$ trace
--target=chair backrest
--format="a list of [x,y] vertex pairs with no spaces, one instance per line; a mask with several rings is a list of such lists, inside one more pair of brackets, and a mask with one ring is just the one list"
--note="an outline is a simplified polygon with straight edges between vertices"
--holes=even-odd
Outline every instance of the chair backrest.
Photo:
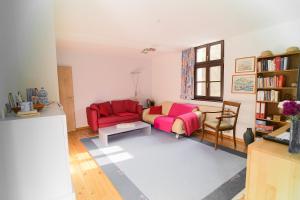
[[[223,102],[222,111],[223,113],[222,114],[226,113],[230,113],[231,115],[235,115],[233,125],[233,127],[235,127],[237,122],[240,106],[241,104],[237,102],[225,101]],[[236,109],[234,110],[228,109],[227,107],[233,107]]]

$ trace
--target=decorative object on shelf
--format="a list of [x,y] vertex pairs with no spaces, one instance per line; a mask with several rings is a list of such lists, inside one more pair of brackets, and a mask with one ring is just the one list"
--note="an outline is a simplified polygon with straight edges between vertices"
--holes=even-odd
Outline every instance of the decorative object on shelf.
[[247,74],[245,75],[232,75],[232,93],[246,93],[251,94],[255,93],[256,74]]
[[17,114],[21,109],[20,107],[16,107],[12,108],[13,112]]
[[34,103],[32,104],[36,104],[39,103],[39,99],[37,95],[38,93],[38,89],[36,88],[28,88],[26,89],[27,101],[31,101]]
[[154,100],[148,99],[146,101],[147,104],[147,108],[151,108],[150,107],[155,105],[155,104]]
[[1,118],[4,119],[5,119],[5,109],[4,107],[1,111]]
[[41,90],[38,91],[37,95],[40,103],[46,105],[50,104],[49,103],[48,98],[48,92],[43,88],[45,87],[41,87]]
[[273,120],[276,121],[281,121],[281,115],[273,115]]
[[292,153],[300,153],[300,102],[297,103],[296,101],[287,101],[283,103],[283,114],[289,117],[290,117],[291,121],[290,135],[289,146],[289,152]]
[[44,107],[44,104],[35,103],[37,104],[33,104],[33,108],[37,110],[37,111],[41,111]]
[[31,98],[34,105],[37,104],[39,104],[39,98],[36,96],[32,96]]
[[33,106],[32,102],[21,102],[20,106],[21,108],[21,112],[27,112],[32,111],[33,107]]
[[243,135],[243,138],[246,145],[247,146],[252,143],[254,142],[254,135],[252,129],[253,128],[247,128],[247,129]]
[[286,52],[289,53],[291,53],[300,52],[299,47],[293,46],[288,48],[287,48]]
[[38,113],[37,110],[32,110],[30,111],[25,112],[19,111],[17,114],[17,116],[20,117],[30,117],[40,115],[39,111]]
[[261,53],[261,57],[264,57],[273,56],[273,55],[272,51],[268,50],[265,50],[267,51],[264,51]]
[[20,106],[18,105],[17,104],[14,98],[12,93],[9,93],[8,98],[9,104],[11,108],[11,110],[15,112],[16,113],[21,110]]
[[24,99],[21,93],[22,92],[18,92],[16,96],[17,107],[18,106],[20,106],[23,101],[24,103]]
[[293,98],[292,94],[291,94],[285,93],[287,94],[283,94],[283,99],[289,100],[293,99]]
[[5,106],[6,107],[6,111],[7,113],[11,113],[12,112],[12,108],[9,103],[6,103]]
[[235,72],[238,73],[244,73],[255,72],[255,69],[256,57],[253,56],[251,57],[237,58],[235,61]]
[[289,86],[293,87],[297,87],[297,83],[291,83],[291,85]]
[[8,95],[8,100],[11,107],[11,108],[15,108],[16,107],[15,102],[13,96],[12,92],[11,94],[10,92]]

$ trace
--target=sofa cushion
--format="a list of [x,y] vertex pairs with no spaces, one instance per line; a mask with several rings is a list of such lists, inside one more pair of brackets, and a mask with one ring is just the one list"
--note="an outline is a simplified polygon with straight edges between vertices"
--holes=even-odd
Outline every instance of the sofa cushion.
[[125,100],[124,104],[125,102],[125,107],[127,112],[136,113],[137,111],[138,102],[137,101],[129,100]]
[[115,115],[122,117],[127,116],[131,116],[136,115],[136,113],[126,112],[122,113],[118,113]]
[[163,116],[159,116],[161,117],[157,117],[154,121],[154,128],[162,130],[166,132],[171,132],[172,130],[172,126],[176,118],[175,117]]
[[162,113],[162,106],[152,106],[151,108],[150,106],[149,114],[151,115],[156,114],[157,115],[161,115]]
[[130,115],[122,116],[120,116],[120,120],[122,121],[135,120],[133,119],[139,120],[140,118],[138,114],[136,113],[131,113]]
[[90,108],[97,111],[97,117],[101,117],[100,116],[99,108],[97,104],[92,104],[91,103]]
[[[222,129],[229,129],[233,127],[233,124],[232,126],[229,122],[223,121],[221,121],[220,126],[219,128]],[[205,124],[212,127],[217,127],[219,121],[217,120],[212,120],[210,121],[206,121]]]
[[164,115],[168,115],[169,112],[173,104],[173,102],[167,101],[166,101],[162,103],[162,114]]
[[168,116],[175,117],[191,112],[194,110],[196,110],[199,108],[195,105],[191,104],[175,103],[174,103],[171,108],[168,114]]
[[115,115],[111,115],[107,117],[103,117],[98,119],[98,123],[100,124],[115,123],[121,123],[125,121],[137,119],[139,118],[138,114],[132,113],[129,114],[131,115],[121,116]]
[[154,124],[154,120],[158,117],[163,116],[161,115],[144,115],[143,120],[148,123],[153,124]]
[[120,121],[120,116],[114,115],[109,115],[111,116],[103,117],[102,117],[98,119],[98,123],[114,123]]
[[126,112],[125,101],[123,100],[113,100],[115,101],[111,101],[112,109],[114,114],[125,112]]
[[111,105],[109,102],[106,102],[98,104],[99,110],[100,115],[104,116],[108,116],[112,114],[112,110]]

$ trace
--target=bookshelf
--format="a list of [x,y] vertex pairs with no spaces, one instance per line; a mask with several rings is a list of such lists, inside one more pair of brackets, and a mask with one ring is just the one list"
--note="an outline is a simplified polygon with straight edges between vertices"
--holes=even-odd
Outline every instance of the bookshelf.
[[260,136],[271,132],[285,125],[286,118],[281,114],[278,108],[278,103],[284,100],[296,100],[297,96],[297,86],[300,63],[300,52],[296,52],[292,53],[286,53],[263,57],[257,57],[257,66],[256,71],[257,82],[256,95],[256,111],[255,122],[256,126],[255,130],[256,136]]

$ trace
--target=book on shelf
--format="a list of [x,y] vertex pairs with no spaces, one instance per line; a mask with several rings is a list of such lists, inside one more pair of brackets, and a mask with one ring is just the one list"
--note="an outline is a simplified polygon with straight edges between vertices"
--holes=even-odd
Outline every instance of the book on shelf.
[[259,72],[270,71],[274,71],[287,70],[288,64],[288,57],[279,57],[279,56],[272,59],[265,59],[258,61],[257,66],[257,71]]
[[265,77],[259,76],[257,79],[257,86],[258,88],[279,87],[284,87],[285,85],[285,81],[286,79],[284,75],[276,75],[274,76],[269,77]]
[[260,118],[260,103],[258,102],[256,102],[256,118]]
[[260,119],[264,119],[265,118],[266,108],[266,103],[262,102],[257,102],[256,105],[256,118]]
[[267,125],[267,122],[262,120],[256,120],[256,126],[255,124],[256,130],[257,131],[268,132],[272,132],[274,129],[274,125]]
[[279,91],[273,90],[269,91],[257,91],[257,101],[264,101],[279,102]]

